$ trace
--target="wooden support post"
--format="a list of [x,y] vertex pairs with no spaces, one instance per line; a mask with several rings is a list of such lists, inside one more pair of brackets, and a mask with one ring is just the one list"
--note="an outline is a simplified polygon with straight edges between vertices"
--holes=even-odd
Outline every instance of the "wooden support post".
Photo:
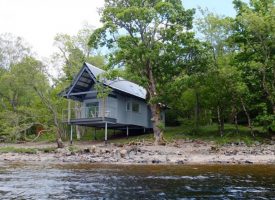
[[96,128],[94,128],[94,140],[96,140]]
[[105,122],[105,143],[107,146],[107,137],[108,131],[107,122]]
[[68,117],[67,115],[68,119],[68,123],[70,123],[71,117],[71,102],[69,98],[69,96],[67,96],[68,100]]
[[72,146],[72,142],[73,132],[73,127],[74,126],[70,125],[71,126],[70,139],[70,143]]
[[128,140],[129,134],[129,130],[127,125],[126,130],[127,138]]

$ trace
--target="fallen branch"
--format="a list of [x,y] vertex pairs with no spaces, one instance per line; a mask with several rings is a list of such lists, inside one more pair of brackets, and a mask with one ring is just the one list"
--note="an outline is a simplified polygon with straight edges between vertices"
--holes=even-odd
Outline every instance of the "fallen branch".
[[42,134],[44,132],[51,131],[49,130],[41,130],[37,133],[39,134],[32,140],[30,141],[33,142],[39,138]]

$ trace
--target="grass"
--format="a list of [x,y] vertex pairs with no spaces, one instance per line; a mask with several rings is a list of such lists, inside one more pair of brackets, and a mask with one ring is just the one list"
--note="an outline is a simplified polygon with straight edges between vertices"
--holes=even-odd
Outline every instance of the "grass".
[[78,147],[74,146],[69,146],[68,150],[71,152],[76,153],[80,152],[80,149]]
[[198,130],[194,130],[192,127],[183,125],[178,127],[168,127],[165,132],[165,138],[169,141],[179,139],[201,140],[206,141],[213,141],[219,144],[222,144],[236,142],[244,142],[247,144],[251,144],[255,142],[256,141],[260,141],[261,143],[266,135],[261,127],[256,127],[254,131],[258,133],[255,138],[253,138],[248,127],[244,126],[239,126],[239,133],[237,133],[237,132],[234,125],[229,124],[225,124],[225,129],[223,137],[220,136],[218,130],[218,126],[215,124],[211,125],[198,127],[200,128]]
[[55,151],[56,148],[54,147],[38,148],[21,148],[10,146],[6,146],[4,147],[0,147],[0,153],[21,153],[32,154],[36,154],[38,151],[46,153],[50,153],[54,151]]
[[[225,129],[223,138],[218,134],[218,128],[217,124],[212,124],[214,125],[202,126],[196,131],[192,126],[188,125],[183,125],[175,127],[166,127],[164,134],[164,138],[169,142],[180,139],[198,140],[207,141],[213,141],[218,144],[222,144],[239,142],[243,142],[249,145],[253,144],[257,141],[259,142],[263,142],[267,136],[267,135],[261,127],[256,127],[254,128],[256,135],[255,139],[251,136],[249,128],[245,126],[239,126],[239,133],[236,132],[234,125],[230,124],[225,124]],[[113,136],[111,129],[108,133],[108,138],[110,142],[115,143],[128,143],[131,141],[147,141],[152,142],[154,141],[153,134],[144,134],[133,136],[131,136],[131,131],[129,139],[125,138],[125,133],[117,133],[117,136]],[[82,141],[89,141],[93,140],[93,129],[83,136]],[[98,141],[104,141],[104,130],[99,130],[96,135]],[[122,137],[116,137],[120,135]]]
[[[228,124],[225,125],[225,132],[223,137],[220,137],[217,124],[206,126],[201,126],[198,130],[194,130],[193,126],[187,125],[183,125],[175,127],[166,127],[164,134],[164,138],[169,142],[182,139],[187,140],[212,141],[219,145],[227,144],[230,143],[243,142],[249,145],[253,144],[257,141],[261,143],[264,142],[269,135],[260,127],[256,127],[255,130],[256,137],[254,139],[251,135],[248,127],[244,126],[239,126],[239,133],[236,132],[234,125]],[[121,131],[116,131],[115,135],[112,130],[108,130],[108,142],[116,144],[126,144],[132,142],[154,142],[154,138],[152,133],[146,134],[136,134],[134,136],[130,129],[129,138],[126,138],[126,133]],[[18,153],[35,154],[38,152],[50,153],[55,151],[57,149],[54,147],[44,147],[46,148],[28,147],[30,148],[24,147],[4,146],[0,148],[0,153]],[[86,133],[81,139],[81,141],[94,141],[94,128],[89,128]],[[98,130],[96,135],[97,139],[96,141],[100,142],[104,141],[104,129]],[[44,138],[40,138],[39,141],[53,141],[52,136],[46,135],[45,134]],[[69,149],[72,152],[77,152],[80,150],[74,146],[70,146]],[[74,133],[74,141],[76,141],[76,137]]]
[[33,148],[18,148],[10,146],[6,146],[8,147],[0,147],[0,153],[24,153],[31,154],[35,154],[37,153],[37,149]]

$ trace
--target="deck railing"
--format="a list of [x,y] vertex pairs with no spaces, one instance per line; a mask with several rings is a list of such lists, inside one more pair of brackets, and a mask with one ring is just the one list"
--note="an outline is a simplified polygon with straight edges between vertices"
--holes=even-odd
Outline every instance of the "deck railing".
[[93,106],[89,107],[84,107],[68,109],[64,109],[62,112],[62,119],[65,123],[66,122],[70,120],[81,119],[90,119],[106,117],[113,118],[117,119],[117,109],[114,107],[110,106],[106,106],[105,108],[101,106]]

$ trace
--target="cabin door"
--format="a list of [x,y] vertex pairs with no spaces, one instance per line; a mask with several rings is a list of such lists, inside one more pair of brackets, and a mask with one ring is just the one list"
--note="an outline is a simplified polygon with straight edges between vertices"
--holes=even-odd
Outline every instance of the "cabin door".
[[86,104],[87,114],[87,118],[94,118],[98,117],[99,107],[99,102],[90,102],[92,103],[88,103]]

